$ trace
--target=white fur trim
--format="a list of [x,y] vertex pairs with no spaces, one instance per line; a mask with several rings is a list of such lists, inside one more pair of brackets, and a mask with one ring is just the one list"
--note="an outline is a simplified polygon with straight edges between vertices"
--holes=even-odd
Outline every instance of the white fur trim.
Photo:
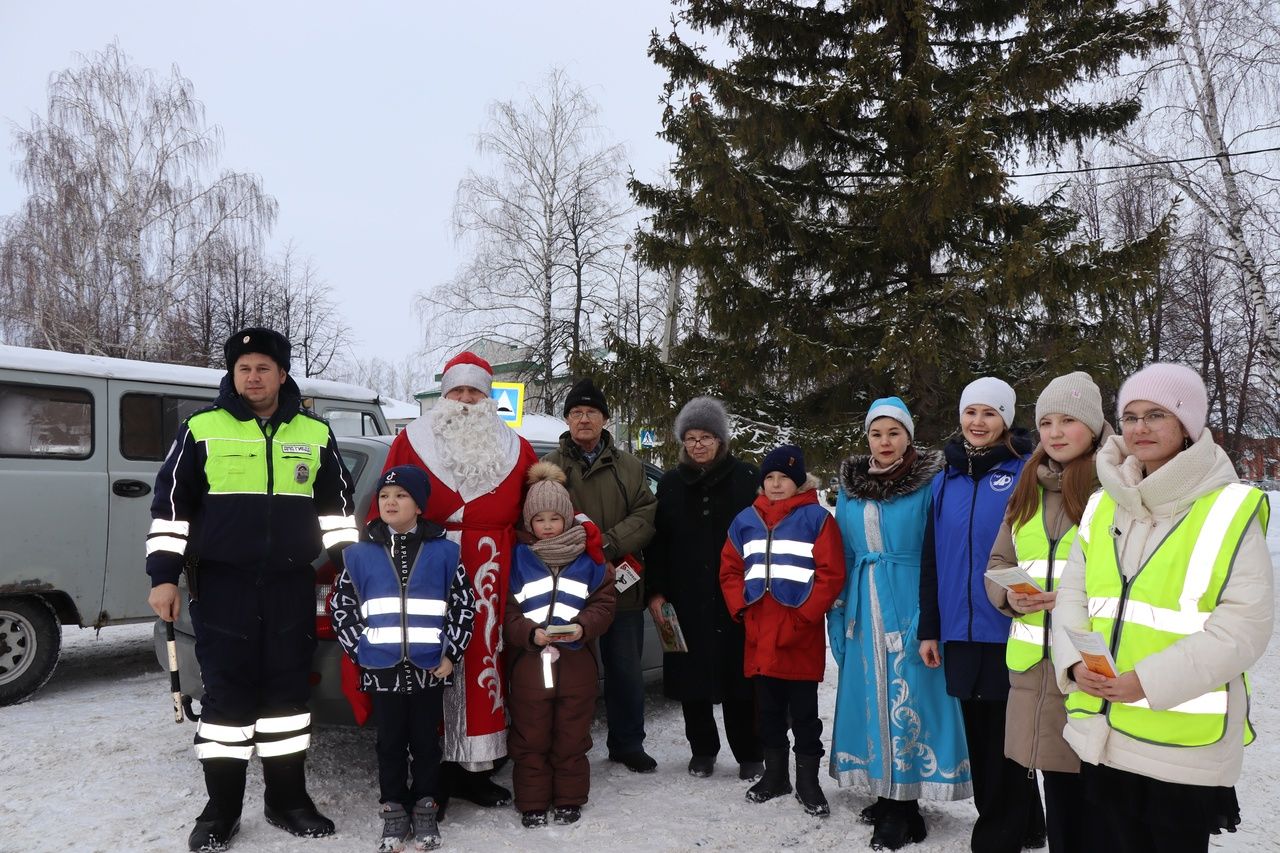
[[469,363],[461,363],[451,367],[442,374],[441,385],[441,396],[445,395],[451,390],[457,387],[464,386],[475,388],[482,391],[487,395],[491,392],[493,378],[492,374],[478,365]]

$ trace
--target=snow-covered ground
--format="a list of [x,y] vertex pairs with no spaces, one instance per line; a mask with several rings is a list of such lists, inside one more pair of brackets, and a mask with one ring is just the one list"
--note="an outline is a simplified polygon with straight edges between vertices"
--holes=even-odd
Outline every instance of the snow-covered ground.
[[[51,682],[28,703],[0,709],[0,852],[13,853],[68,848],[80,851],[168,851],[185,849],[185,837],[205,798],[192,747],[193,725],[173,723],[166,676],[159,671],[153,654],[150,624],[94,632],[71,628],[64,632],[64,656]],[[646,747],[660,761],[657,773],[639,776],[606,761],[602,721],[593,728],[591,801],[578,825],[525,831],[514,808],[483,810],[462,801],[452,805],[442,829],[447,850],[672,850],[865,849],[871,830],[856,819],[867,798],[839,789],[822,775],[833,813],[825,820],[807,817],[791,797],[756,806],[748,803],[726,746],[716,776],[699,780],[686,775],[687,751],[679,705],[649,693]],[[267,825],[261,814],[261,777],[252,767],[242,829],[232,849],[246,853],[281,853],[298,850],[332,853],[375,849],[377,794],[372,730],[325,729],[317,731],[310,755],[310,788],[319,808],[337,822],[338,834],[329,840],[301,841]],[[1237,833],[1213,837],[1210,848],[1225,851],[1280,851],[1280,639],[1273,637],[1266,656],[1253,671],[1253,719],[1260,737],[1248,750],[1238,786],[1244,822]],[[931,834],[924,843],[907,848],[916,852],[967,851],[973,808],[966,802],[922,805]],[[829,728],[834,703],[834,663],[820,693],[822,716]],[[1280,524],[1274,524],[1270,538],[1273,557],[1280,565]],[[497,777],[509,786],[509,768]]]

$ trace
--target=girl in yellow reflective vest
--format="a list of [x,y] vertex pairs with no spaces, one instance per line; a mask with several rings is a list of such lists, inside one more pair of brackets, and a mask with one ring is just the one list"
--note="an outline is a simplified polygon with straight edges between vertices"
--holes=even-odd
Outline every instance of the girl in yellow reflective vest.
[[[1240,484],[1230,461],[1205,427],[1208,405],[1204,384],[1195,372],[1177,364],[1152,364],[1126,380],[1119,395],[1121,435],[1107,440],[1096,456],[1101,490],[1089,500],[1060,585],[1054,611],[1053,655],[1059,686],[1067,696],[1066,740],[1082,760],[1081,779],[1087,803],[1076,818],[1088,827],[1091,848],[1118,851],[1206,851],[1210,834],[1239,823],[1233,789],[1241,769],[1244,745],[1251,740],[1246,670],[1263,654],[1272,631],[1274,604],[1271,560],[1264,537],[1270,508],[1265,494]],[[1090,671],[1066,630],[1079,629],[1100,634],[1114,660],[1116,678]]]
[[1040,770],[1043,776],[1048,844],[1052,853],[1089,849],[1078,814],[1082,803],[1078,758],[1061,735],[1066,721],[1063,695],[1058,689],[1050,653],[1056,590],[1088,499],[1097,487],[1094,456],[1102,441],[1114,434],[1104,417],[1100,390],[1087,373],[1077,372],[1052,379],[1036,401],[1036,421],[1040,443],[1021,473],[990,556],[988,571],[1021,567],[1045,592],[1030,594],[1015,593],[987,578],[985,582],[988,599],[1002,612],[1014,618],[1005,652],[1010,684],[1005,731],[1005,755],[1029,771]]

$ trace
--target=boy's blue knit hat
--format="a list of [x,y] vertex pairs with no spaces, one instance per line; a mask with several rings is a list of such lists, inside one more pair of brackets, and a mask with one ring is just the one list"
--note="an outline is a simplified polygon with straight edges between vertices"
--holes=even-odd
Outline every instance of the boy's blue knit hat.
[[880,417],[889,417],[901,423],[906,429],[910,438],[914,441],[914,424],[912,416],[906,404],[899,397],[891,396],[892,397],[881,398],[873,402],[866,416],[864,424],[864,431],[868,431],[872,422]]
[[765,477],[770,473],[776,471],[786,474],[799,487],[803,486],[807,477],[803,454],[800,448],[795,445],[788,444],[780,446],[769,452],[762,462],[760,469],[760,482],[763,487]]
[[419,513],[425,512],[430,489],[428,476],[424,470],[412,465],[394,466],[383,473],[378,483],[378,491],[389,485],[396,485],[407,491],[417,505]]

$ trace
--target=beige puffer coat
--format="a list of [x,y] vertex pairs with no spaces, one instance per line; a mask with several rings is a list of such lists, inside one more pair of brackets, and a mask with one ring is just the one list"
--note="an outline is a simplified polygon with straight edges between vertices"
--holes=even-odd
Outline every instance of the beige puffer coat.
[[[1025,767],[1053,771],[1075,773],[1079,771],[1079,758],[1062,737],[1066,722],[1065,699],[1057,685],[1052,661],[1046,658],[1025,672],[1011,671],[1005,730],[1005,755]],[[1036,472],[1044,497],[1043,515],[1046,533],[1053,540],[1059,539],[1075,524],[1066,512],[1061,493],[1060,472],[1042,463]],[[1011,529],[1007,518],[997,533],[987,569],[1005,569],[1018,565]],[[986,593],[992,605],[1007,615],[1014,617],[1020,615],[1009,607],[1006,589],[986,579]],[[1054,564],[1053,589],[1058,586],[1065,564]],[[1046,616],[1049,626],[1053,624],[1055,614],[1051,611]],[[1032,472],[1024,468],[1024,475]]]
[[[1272,634],[1274,611],[1272,563],[1261,524],[1256,518],[1246,529],[1219,602],[1202,630],[1138,662],[1135,668],[1151,708],[1168,709],[1225,683],[1229,686],[1226,734],[1216,743],[1202,747],[1172,747],[1140,741],[1111,729],[1103,716],[1069,718],[1064,737],[1082,760],[1173,783],[1231,787],[1239,778],[1243,756],[1243,732],[1247,703],[1242,674],[1260,659]],[[1129,454],[1121,436],[1112,437],[1096,456],[1100,484],[1117,503],[1114,526],[1119,563],[1124,576],[1132,578],[1198,498],[1238,479],[1230,461],[1206,429],[1195,443],[1145,478],[1140,462]],[[1060,585],[1054,613],[1053,654],[1059,688],[1066,693],[1077,688],[1067,672],[1080,659],[1063,628],[1087,626],[1084,563],[1077,538]]]

